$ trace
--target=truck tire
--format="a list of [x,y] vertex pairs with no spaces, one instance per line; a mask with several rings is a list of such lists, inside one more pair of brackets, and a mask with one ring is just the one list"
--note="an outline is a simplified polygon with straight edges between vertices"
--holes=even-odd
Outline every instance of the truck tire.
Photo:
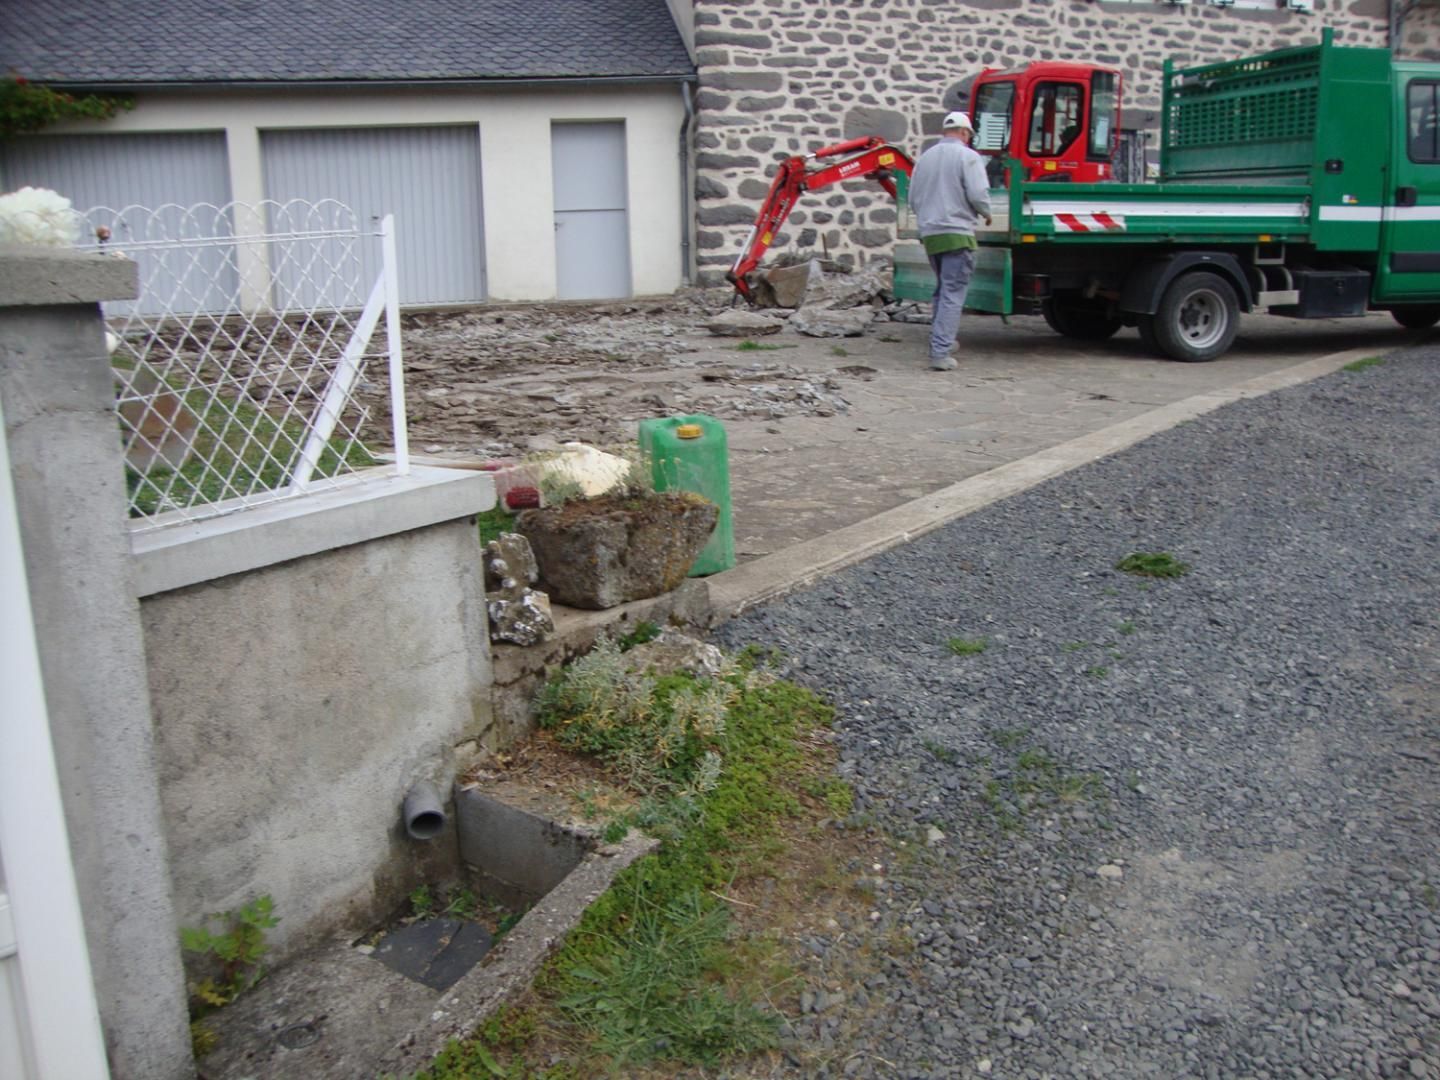
[[1392,309],[1391,315],[1399,325],[1408,329],[1426,329],[1440,322],[1440,305],[1416,305]]
[[1238,332],[1239,320],[1239,304],[1234,288],[1224,277],[1209,271],[1194,271],[1183,274],[1168,286],[1161,299],[1152,324],[1156,343],[1162,352],[1173,359],[1188,362],[1201,362],[1213,360],[1228,350]]
[[1148,352],[1158,355],[1165,355],[1157,339],[1155,325],[1155,316],[1142,315],[1138,317],[1137,330],[1143,346]]
[[1061,294],[1046,299],[1042,306],[1042,314],[1049,327],[1060,335],[1079,340],[1098,341],[1108,339],[1122,326],[1122,318],[1108,313],[1105,307],[1086,300],[1082,297]]

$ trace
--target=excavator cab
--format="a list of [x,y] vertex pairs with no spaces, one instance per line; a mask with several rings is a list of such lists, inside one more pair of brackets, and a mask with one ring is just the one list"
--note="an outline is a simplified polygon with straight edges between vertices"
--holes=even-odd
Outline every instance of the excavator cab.
[[992,186],[1003,185],[1003,161],[1010,157],[1023,163],[1026,179],[1089,182],[1114,179],[1112,161],[1116,146],[1120,113],[1121,72],[1114,68],[1058,61],[1033,63],[1015,70],[986,69],[974,81],[971,93],[971,113],[975,127],[974,149],[988,156]]

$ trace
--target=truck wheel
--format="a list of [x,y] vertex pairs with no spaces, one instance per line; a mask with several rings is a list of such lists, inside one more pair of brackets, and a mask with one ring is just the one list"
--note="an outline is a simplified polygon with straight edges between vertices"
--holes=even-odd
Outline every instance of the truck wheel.
[[1399,325],[1408,329],[1426,329],[1440,322],[1440,306],[1434,305],[1419,305],[1392,309],[1391,315]]
[[1227,351],[1238,332],[1239,306],[1234,289],[1226,279],[1212,272],[1199,271],[1184,274],[1171,283],[1162,297],[1153,322],[1154,335],[1161,351],[1173,359],[1188,362],[1211,361]]
[[1042,304],[1042,315],[1049,326],[1057,333],[1074,339],[1096,341],[1107,339],[1119,330],[1122,324],[1121,318],[1108,313],[1104,307],[1079,297],[1061,295],[1048,298]]

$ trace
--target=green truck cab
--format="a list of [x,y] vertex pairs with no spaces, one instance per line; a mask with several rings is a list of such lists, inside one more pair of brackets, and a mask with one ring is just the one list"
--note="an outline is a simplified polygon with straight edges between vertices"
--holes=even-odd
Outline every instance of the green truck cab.
[[[1023,179],[1019,169],[1009,169],[1007,186],[993,191],[994,221],[977,235],[981,248],[966,307],[978,312],[1042,314],[1057,334],[1099,341],[1133,325],[1152,349],[1180,361],[1206,361],[1222,355],[1234,340],[1242,310],[1305,318],[1349,317],[1386,309],[1405,327],[1428,327],[1440,320],[1440,64],[1394,60],[1385,49],[1337,46],[1327,28],[1321,43],[1186,69],[1165,68],[1163,88],[1160,177],[1154,184],[1071,183]],[[904,214],[895,265],[895,294],[903,298],[929,301],[935,280]]]

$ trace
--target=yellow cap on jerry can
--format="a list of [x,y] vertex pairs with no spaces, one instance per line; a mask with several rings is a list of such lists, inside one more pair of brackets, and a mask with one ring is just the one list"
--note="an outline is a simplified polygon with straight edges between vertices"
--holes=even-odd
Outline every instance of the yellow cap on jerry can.
[[677,438],[689,440],[699,438],[703,435],[704,428],[701,425],[692,423],[678,425],[675,429],[675,434]]

